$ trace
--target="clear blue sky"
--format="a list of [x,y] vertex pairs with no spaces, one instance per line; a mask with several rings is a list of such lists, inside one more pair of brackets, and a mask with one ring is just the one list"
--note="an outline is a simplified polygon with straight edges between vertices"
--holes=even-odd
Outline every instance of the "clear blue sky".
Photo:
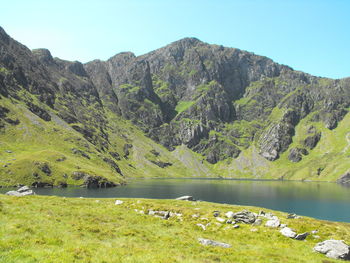
[[117,53],[124,51],[132,51],[138,56],[184,37],[196,37],[205,42],[243,49],[269,57],[278,62],[315,75],[335,78],[350,77],[350,0],[344,0],[230,0],[132,0],[126,1],[98,0],[94,1],[86,0],[30,0],[10,0],[1,2],[0,25],[14,38],[30,48],[47,47],[54,56],[69,60],[89,61],[97,58],[105,60]]

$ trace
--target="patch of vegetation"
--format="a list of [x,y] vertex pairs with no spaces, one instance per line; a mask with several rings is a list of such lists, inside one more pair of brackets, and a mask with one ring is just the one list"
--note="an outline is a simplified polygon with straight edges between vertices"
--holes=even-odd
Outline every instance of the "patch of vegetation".
[[[258,213],[262,208],[218,204],[203,202],[189,202],[173,200],[122,199],[122,205],[115,205],[115,199],[86,199],[39,196],[15,197],[0,195],[0,210],[2,215],[0,229],[0,262],[49,262],[53,263],[88,262],[221,262],[308,262],[341,262],[312,251],[316,243],[326,239],[338,239],[350,243],[350,224],[322,221],[304,217],[297,219],[286,219],[286,213],[264,209],[265,212],[272,212],[290,227],[300,233],[317,229],[321,238],[317,239],[311,235],[304,241],[293,240],[280,234],[278,229],[264,227],[265,219],[262,226],[241,225],[237,230],[225,224],[218,224],[212,212],[216,210],[224,213],[228,211],[238,212],[244,209]],[[146,214],[148,210],[160,210],[181,213],[181,217],[174,216],[167,220],[140,213],[142,209]],[[203,246],[198,242],[198,238],[206,238],[230,244],[232,248],[226,248]],[[197,224],[210,224],[205,231]]]
[[176,106],[175,111],[176,111],[178,115],[179,114],[185,111],[191,107],[195,102],[196,101],[180,101]]

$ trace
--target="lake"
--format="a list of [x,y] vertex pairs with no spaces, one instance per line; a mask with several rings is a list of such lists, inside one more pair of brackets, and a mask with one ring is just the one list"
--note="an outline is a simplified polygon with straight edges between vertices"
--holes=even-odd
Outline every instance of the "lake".
[[[350,222],[350,188],[345,187],[334,183],[314,182],[274,181],[238,180],[208,179],[147,179],[132,181],[128,185],[114,188],[100,189],[90,189],[75,187],[63,188],[39,188],[34,190],[37,194],[44,195],[53,195],[71,197],[110,198],[139,198],[172,199],[184,195],[191,195],[198,200],[230,204],[256,206],[308,216],[320,219],[335,221]],[[2,193],[7,190],[0,189]]]

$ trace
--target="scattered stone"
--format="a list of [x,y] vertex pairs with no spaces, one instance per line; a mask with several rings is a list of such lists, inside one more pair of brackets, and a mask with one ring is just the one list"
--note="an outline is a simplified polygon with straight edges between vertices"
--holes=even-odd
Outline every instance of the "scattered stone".
[[283,235],[290,238],[295,238],[297,235],[297,233],[290,228],[286,227],[285,227],[281,229],[280,232]]
[[316,239],[320,239],[320,236],[316,235],[314,235],[312,236]]
[[291,213],[287,215],[287,219],[296,219],[301,218],[299,216],[294,213]]
[[199,218],[199,215],[198,214],[194,214],[193,213],[192,218]]
[[216,220],[222,223],[223,223],[227,220],[225,219],[220,217],[216,217]]
[[246,210],[242,210],[244,211],[238,212],[233,214],[233,220],[234,218],[236,222],[242,222],[247,224],[251,224],[255,222],[256,218],[255,214],[249,211]]
[[267,221],[265,225],[265,226],[275,228],[279,227],[280,223],[281,222],[277,219],[271,219]]
[[313,230],[312,229],[311,234],[315,234],[318,233],[318,230]]
[[232,222],[235,222],[231,220],[233,219],[228,219],[227,221],[226,219],[226,224],[232,224]]
[[25,192],[30,190],[31,189],[27,186],[24,186],[20,188],[16,191],[20,193]]
[[220,242],[207,239],[199,238],[198,237],[198,241],[203,245],[209,246],[208,245],[212,246],[216,246],[225,248],[229,248],[233,247],[229,244]]
[[220,215],[220,211],[213,211],[213,215],[214,217],[218,217]]
[[8,153],[12,153],[12,151],[11,150],[7,150],[4,152]]
[[225,216],[228,218],[231,218],[232,219],[234,215],[234,212],[230,211],[226,213],[225,212]]
[[30,195],[34,195],[35,193],[27,186],[22,186],[24,187],[20,187],[17,191],[9,191],[5,194],[7,195],[20,197]]
[[116,200],[115,203],[115,205],[118,205],[123,204],[123,201],[119,200]]
[[262,219],[258,218],[258,220],[257,218],[253,224],[254,226],[258,226],[262,224]]
[[346,244],[341,240],[327,240],[317,244],[314,248],[314,251],[324,254],[326,254],[326,256],[330,258],[337,259],[350,260],[350,250],[348,245]]
[[256,228],[251,228],[250,231],[253,232],[257,232],[259,230]]
[[192,197],[194,196],[182,196],[175,199],[177,200],[192,201],[197,201]]
[[280,226],[278,227],[282,228],[287,227],[287,224],[280,224]]
[[239,229],[240,225],[236,224],[232,226],[234,227],[233,228],[237,229],[238,227]]
[[296,236],[295,237],[296,240],[305,240],[306,238],[309,234],[308,232],[304,232],[306,233],[299,234]]

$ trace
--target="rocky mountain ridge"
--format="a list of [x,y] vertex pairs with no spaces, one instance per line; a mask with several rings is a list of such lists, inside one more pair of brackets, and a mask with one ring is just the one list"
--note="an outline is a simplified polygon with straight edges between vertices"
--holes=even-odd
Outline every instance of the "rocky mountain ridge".
[[[50,167],[51,161],[41,157],[43,161],[30,160],[31,165],[39,172],[30,172],[20,169],[23,176],[37,182],[34,173],[52,184],[71,182],[74,173],[83,173],[77,181],[95,182],[102,174],[93,167],[97,164],[107,168],[111,181],[123,181],[124,176],[145,176],[144,167],[153,167],[160,174],[164,173],[163,169],[176,170],[174,163],[190,174],[198,174],[195,170],[208,171],[200,176],[210,175],[265,177],[274,168],[287,170],[277,178],[291,178],[296,170],[301,171],[316,159],[322,159],[325,164],[303,174],[302,179],[320,175],[326,169],[326,161],[347,159],[348,150],[340,154],[338,149],[347,144],[346,135],[327,158],[319,153],[318,142],[330,143],[333,139],[332,131],[346,133],[346,128],[337,128],[347,115],[350,104],[350,79],[335,80],[313,76],[276,63],[270,59],[237,49],[204,43],[194,38],[186,38],[141,56],[128,52],[118,54],[105,61],[95,60],[85,64],[53,58],[47,49],[30,50],[12,39],[0,27],[0,118],[1,136],[5,139],[12,133],[20,141],[24,134],[15,133],[21,128],[38,135],[50,130],[55,138],[61,134],[64,141],[52,143],[53,151],[56,143],[67,145],[58,152],[66,158],[68,153],[87,162],[84,172],[63,163],[52,172],[58,177],[54,180],[36,163],[45,163]],[[191,154],[191,165],[183,161],[181,147]],[[345,173],[350,167],[344,166],[331,176],[333,180]],[[135,145],[141,141],[146,144],[147,152],[143,152]],[[5,177],[16,172],[8,167],[1,172]],[[38,142],[33,142],[36,154],[43,146]],[[25,127],[23,116],[32,123]],[[27,111],[41,119],[34,121]],[[3,144],[4,151],[10,144]],[[21,115],[19,108],[27,113]],[[6,179],[4,184],[14,181]],[[37,125],[42,131],[35,131]]]

